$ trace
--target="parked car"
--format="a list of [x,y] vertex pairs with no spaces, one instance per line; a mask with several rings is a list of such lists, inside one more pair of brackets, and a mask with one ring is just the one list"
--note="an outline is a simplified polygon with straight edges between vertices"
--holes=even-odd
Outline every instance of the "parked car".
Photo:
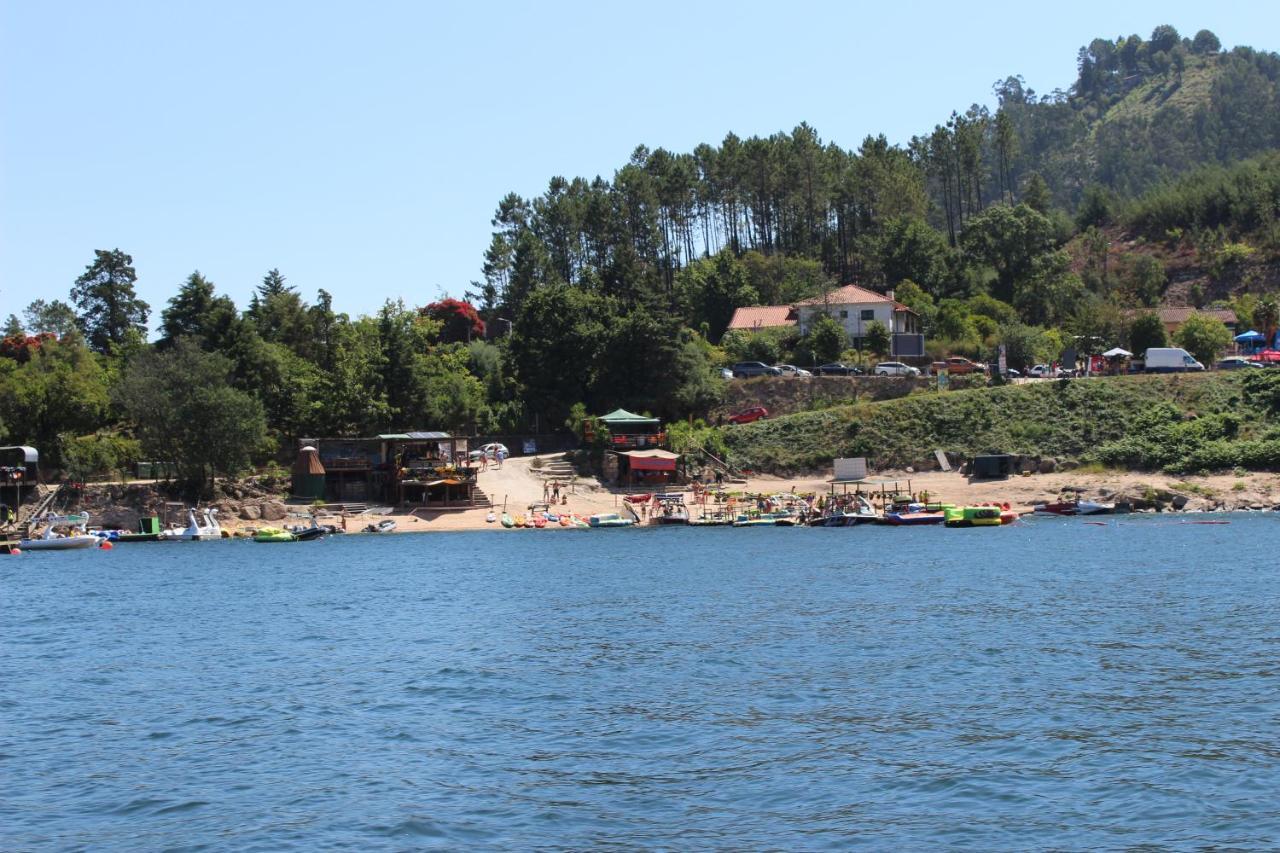
[[745,378],[757,376],[778,376],[782,375],[782,371],[775,367],[772,367],[761,362],[756,361],[754,362],[743,362],[735,363],[731,369],[732,375],[736,378]]
[[807,378],[813,375],[810,371],[787,364],[778,364],[774,366],[780,370],[784,376],[789,376],[797,378]]
[[1044,364],[1037,364],[1028,370],[1027,375],[1033,378],[1051,378],[1055,375],[1055,371],[1050,365]]
[[497,458],[497,454],[500,450],[505,457],[509,457],[510,454],[506,446],[500,443],[490,443],[482,446],[481,448],[472,450],[469,453],[470,460],[477,461],[484,457],[492,460]]
[[1260,363],[1248,360],[1247,358],[1240,356],[1233,356],[1224,358],[1217,362],[1216,368],[1220,370],[1230,370],[1246,368],[1263,368],[1264,366]]
[[838,362],[834,362],[821,365],[814,368],[813,373],[819,376],[854,376],[863,375],[865,371],[859,367]]
[[931,373],[938,374],[944,371],[951,375],[962,375],[975,372],[985,373],[988,367],[984,364],[974,362],[964,357],[952,356],[943,361],[933,362],[931,368]]
[[1164,347],[1147,349],[1144,354],[1144,370],[1148,373],[1183,372],[1198,372],[1204,370],[1204,366],[1185,350],[1181,348]]
[[1012,368],[1006,369],[1006,376],[1009,378],[1022,378],[1022,372]]
[[733,424],[745,424],[754,422],[769,417],[769,412],[764,406],[754,406],[732,414],[726,418],[727,422]]
[[881,362],[876,365],[874,369],[874,374],[878,376],[888,376],[892,375],[911,376],[919,376],[921,371],[917,368],[901,362]]

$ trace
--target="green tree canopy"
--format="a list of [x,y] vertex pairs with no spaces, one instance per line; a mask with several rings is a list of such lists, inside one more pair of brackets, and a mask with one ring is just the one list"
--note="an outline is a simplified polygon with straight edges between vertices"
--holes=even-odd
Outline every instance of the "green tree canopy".
[[73,307],[60,300],[47,301],[38,299],[28,305],[24,311],[25,325],[34,335],[45,332],[53,333],[61,338],[78,331],[77,317]]
[[229,345],[235,327],[240,321],[234,304],[229,297],[216,295],[214,285],[202,276],[198,269],[189,276],[161,314],[161,346],[168,346],[179,337],[190,336],[200,341],[205,348],[215,350],[223,349]]
[[807,345],[816,363],[834,362],[848,346],[848,335],[839,322],[827,315],[821,314],[813,321],[807,335]]
[[124,411],[145,451],[155,460],[169,463],[190,490],[208,493],[214,477],[241,474],[267,447],[267,424],[262,406],[255,398],[231,386],[231,361],[220,355],[204,352],[194,340],[182,338],[167,350],[146,350],[130,362],[115,395],[117,405]]
[[106,354],[111,348],[144,338],[150,309],[147,303],[137,297],[134,288],[136,277],[132,257],[118,249],[95,251],[95,259],[77,279],[71,293],[72,300],[79,310],[78,323],[92,349]]
[[1004,302],[1011,302],[1018,283],[1030,277],[1035,261],[1054,249],[1054,228],[1050,219],[1025,204],[1013,206],[998,204],[990,207],[970,220],[961,237],[961,246],[971,262],[992,267],[997,277],[991,294]]
[[877,358],[882,358],[890,352],[891,346],[891,336],[889,330],[885,324],[878,320],[872,320],[863,328],[863,340],[868,350]]
[[1224,323],[1213,317],[1198,313],[1192,315],[1179,327],[1174,336],[1175,342],[1194,356],[1198,360],[1207,366],[1211,365],[1231,343],[1232,337]]
[[1168,346],[1168,339],[1165,327],[1158,315],[1153,312],[1147,312],[1135,317],[1129,327],[1129,348],[1136,354],[1140,356],[1149,348],[1159,348]]

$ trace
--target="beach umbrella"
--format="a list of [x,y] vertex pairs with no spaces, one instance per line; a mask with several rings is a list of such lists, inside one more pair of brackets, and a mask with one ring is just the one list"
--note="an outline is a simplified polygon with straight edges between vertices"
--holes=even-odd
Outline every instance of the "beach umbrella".
[[1131,357],[1132,353],[1119,347],[1116,347],[1103,353],[1102,356],[1109,359],[1112,358]]
[[1234,340],[1238,342],[1255,341],[1261,341],[1265,339],[1264,335],[1254,330],[1250,330],[1235,336]]

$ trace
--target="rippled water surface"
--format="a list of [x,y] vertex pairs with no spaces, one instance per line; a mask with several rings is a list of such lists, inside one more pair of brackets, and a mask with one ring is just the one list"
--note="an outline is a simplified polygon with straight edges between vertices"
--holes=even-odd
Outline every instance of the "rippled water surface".
[[1280,580],[1276,557],[1280,518],[1255,515],[1208,527],[1160,517],[1101,527],[1057,519],[993,530],[837,529],[534,531],[364,537],[272,546],[244,542],[124,545],[109,553],[29,554],[0,561],[0,847],[314,849],[659,846],[671,848],[1114,848],[1134,845],[1272,847],[1280,844]]

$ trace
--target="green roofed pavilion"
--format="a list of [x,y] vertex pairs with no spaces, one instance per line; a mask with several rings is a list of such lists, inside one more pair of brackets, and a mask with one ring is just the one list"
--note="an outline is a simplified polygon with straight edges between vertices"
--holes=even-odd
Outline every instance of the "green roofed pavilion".
[[598,420],[608,425],[612,428],[614,424],[623,425],[656,425],[660,423],[659,419],[637,415],[620,408],[608,414],[599,417]]

